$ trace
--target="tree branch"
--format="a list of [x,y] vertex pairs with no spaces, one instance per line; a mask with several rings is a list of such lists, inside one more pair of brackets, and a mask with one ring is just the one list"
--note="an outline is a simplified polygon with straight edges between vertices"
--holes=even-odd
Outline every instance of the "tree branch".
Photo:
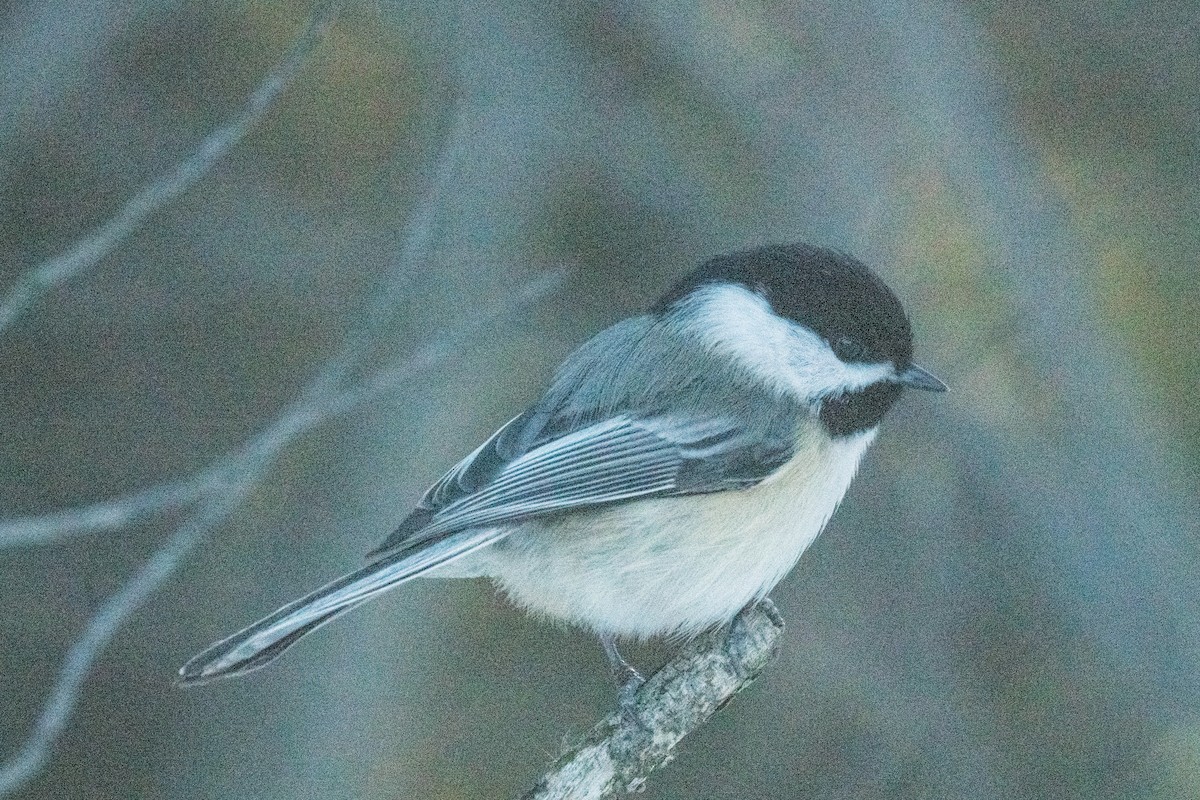
[[425,194],[415,207],[400,258],[388,279],[372,297],[340,349],[323,365],[300,396],[264,431],[196,476],[128,496],[140,502],[136,509],[96,506],[66,512],[56,535],[68,534],[71,524],[94,523],[105,512],[128,519],[150,511],[197,502],[196,508],[168,539],[117,592],[104,601],[70,649],[30,735],[0,767],[0,796],[12,793],[29,781],[42,767],[78,703],[82,686],[97,658],[132,614],[166,581],[197,543],[232,513],[263,478],[282,450],[302,433],[328,419],[349,412],[410,378],[417,372],[436,366],[497,319],[543,295],[561,283],[562,273],[549,273],[445,329],[408,357],[383,365],[358,382],[347,385],[351,371],[361,362],[364,348],[393,314],[402,291],[407,287],[411,270],[428,247],[434,222],[460,157],[469,146],[470,129],[460,111],[440,150]]
[[206,136],[193,153],[168,172],[145,186],[110,219],[75,243],[67,252],[47,260],[21,275],[0,302],[0,334],[8,328],[43,296],[57,286],[97,264],[133,233],[151,214],[182,194],[208,172],[216,162],[241,140],[286,88],[328,31],[342,3],[337,0],[321,0],[314,8],[304,29],[281,60],[264,78],[242,107],[229,121]]
[[48,544],[78,534],[122,529],[140,519],[188,506],[198,501],[211,491],[217,476],[216,469],[207,469],[182,480],[166,482],[147,488],[87,505],[72,507],[37,515],[16,516],[0,520],[0,548]]
[[[380,290],[371,296],[359,318],[367,321],[349,333],[336,353],[327,360],[304,393],[312,406],[304,417],[296,421],[298,433],[323,421],[326,416],[344,413],[390,389],[399,378],[394,372],[407,369],[407,364],[384,367],[368,378],[365,384],[335,392],[369,347],[380,326],[392,315],[398,299],[410,282],[411,270],[429,246],[435,216],[442,202],[441,194],[451,183],[454,169],[469,144],[469,129],[464,110],[456,108],[445,142],[434,162],[426,189],[409,222],[398,264]],[[253,439],[234,452],[221,455],[207,468],[189,476],[98,502],[46,513],[0,519],[0,548],[48,544],[78,534],[118,530],[140,519],[193,505],[225,487],[224,474],[240,452],[253,447]],[[512,303],[520,305],[552,290],[562,279],[561,273],[549,273],[518,292]]]
[[363,384],[326,397],[301,397],[269,427],[211,471],[211,483],[197,509],[189,517],[117,593],[106,599],[69,651],[56,682],[29,737],[7,761],[0,764],[0,797],[16,790],[37,773],[77,704],[84,679],[110,639],[142,604],[174,571],[180,562],[210,530],[225,520],[260,482],[285,446],[305,431],[333,417],[347,413],[419,373],[437,365],[464,346],[468,339],[489,328],[499,317],[534,300],[557,285],[560,276],[554,274],[534,282],[490,312],[474,316],[421,347],[407,359],[376,372]]
[[521,800],[600,800],[642,790],[648,775],[673,759],[675,746],[688,734],[699,727],[753,681],[776,655],[784,627],[782,619],[769,599],[764,599],[760,604],[742,613],[731,626],[705,635],[689,644],[679,655],[660,670],[638,691],[636,713],[640,724],[626,720],[616,711],[596,726],[582,743],[559,758]]

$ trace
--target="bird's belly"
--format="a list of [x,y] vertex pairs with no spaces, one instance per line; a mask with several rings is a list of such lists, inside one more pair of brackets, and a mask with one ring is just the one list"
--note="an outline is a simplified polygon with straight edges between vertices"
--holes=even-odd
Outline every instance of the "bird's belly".
[[702,495],[635,501],[618,506],[520,523],[503,541],[479,554],[472,567],[493,579],[515,602],[535,613],[566,620],[604,634],[639,637],[676,634],[689,635],[730,620],[743,606],[764,596],[791,568],[820,532],[842,498],[875,431],[807,447],[767,480],[753,488]]

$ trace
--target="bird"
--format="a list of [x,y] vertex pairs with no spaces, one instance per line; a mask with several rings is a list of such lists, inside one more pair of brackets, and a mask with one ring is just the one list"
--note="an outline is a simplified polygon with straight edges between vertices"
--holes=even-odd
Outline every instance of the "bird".
[[947,385],[913,361],[912,327],[899,299],[869,266],[842,251],[801,243],[764,245],[711,258],[677,281],[648,310],[599,332],[565,359],[538,400],[509,421],[432,485],[400,525],[369,554],[367,563],[203,650],[179,669],[178,684],[200,684],[257,670],[308,634],[366,602],[414,578],[489,578],[512,602],[539,617],[565,621],[598,635],[626,709],[644,679],[618,650],[617,640],[692,636],[733,621],[741,611],[764,599],[811,545],[839,506],[884,417],[905,389],[944,392]]

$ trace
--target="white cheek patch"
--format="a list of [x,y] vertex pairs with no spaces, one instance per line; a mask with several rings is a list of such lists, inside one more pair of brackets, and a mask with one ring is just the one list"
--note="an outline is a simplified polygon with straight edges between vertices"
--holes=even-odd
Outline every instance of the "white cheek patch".
[[816,334],[773,313],[763,297],[740,286],[718,284],[700,290],[687,301],[695,334],[712,349],[735,359],[760,379],[782,391],[810,402],[838,393],[856,391],[879,381],[896,377],[892,363],[848,364],[840,360],[825,341]]

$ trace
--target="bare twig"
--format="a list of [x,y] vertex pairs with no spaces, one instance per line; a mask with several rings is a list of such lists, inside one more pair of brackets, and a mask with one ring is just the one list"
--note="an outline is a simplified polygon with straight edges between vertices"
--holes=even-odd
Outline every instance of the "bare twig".
[[198,508],[118,592],[105,601],[89,622],[83,634],[71,648],[33,730],[21,747],[0,769],[0,796],[11,793],[28,781],[41,767],[77,704],[84,679],[111,638],[150,595],[172,574],[182,559],[213,528],[230,515],[262,479],[280,452],[303,432],[334,417],[352,411],[422,371],[444,362],[445,358],[504,315],[542,295],[557,285],[557,275],[536,282],[489,314],[480,315],[424,345],[403,362],[381,370],[363,385],[322,397],[298,401],[271,426],[235,454],[221,468],[212,471],[205,498]]
[[692,643],[647,682],[638,693],[635,722],[626,719],[617,711],[596,726],[583,742],[556,761],[522,800],[599,800],[639,791],[652,771],[670,762],[677,742],[704,723],[758,676],[776,654],[784,624],[769,599],[740,615],[731,627],[707,634]]
[[[207,468],[191,476],[95,503],[38,515],[30,515],[0,520],[0,547],[47,544],[78,534],[118,530],[140,519],[191,505],[222,487],[221,476],[234,454],[224,454]],[[389,388],[392,384],[387,377],[395,367],[381,369],[365,384],[335,395],[330,391],[342,382],[365,350],[374,333],[410,281],[409,269],[394,269],[386,286],[372,296],[362,317],[369,322],[347,336],[337,353],[326,362],[318,376],[306,391],[311,398],[319,396],[328,404],[327,413],[344,413],[363,399],[352,399],[362,395],[373,396],[380,393],[371,386]],[[468,142],[468,127],[460,108],[452,117],[452,126],[437,159],[426,193],[416,206],[398,263],[406,266],[415,264],[428,246],[436,211],[440,203],[438,191],[449,184],[452,171]],[[525,291],[548,292],[552,286],[536,284]],[[557,276],[551,275],[542,280],[557,281]],[[333,405],[346,408],[334,412]]]
[[[443,190],[454,185],[452,171],[468,144],[469,129],[460,112],[441,149],[428,188],[414,210],[402,252],[390,279],[372,296],[367,309],[338,352],[325,363],[298,399],[265,431],[196,478],[160,487],[159,508],[168,503],[184,504],[189,494],[201,502],[195,511],[118,592],[104,602],[69,651],[57,679],[29,737],[0,768],[0,797],[21,787],[40,770],[78,702],[82,685],[96,659],[123,624],[172,573],[193,547],[228,516],[257,485],[282,449],[303,432],[334,416],[348,413],[415,374],[439,363],[499,317],[552,289],[562,277],[556,273],[532,282],[513,297],[448,329],[404,360],[378,369],[360,384],[347,387],[343,383],[362,359],[364,346],[388,320],[409,280],[409,271],[429,245],[433,221],[443,201]],[[154,506],[153,490],[133,496],[142,503],[137,508],[116,509],[114,516],[135,516]]]
[[[0,520],[0,547],[45,544],[78,534],[121,529],[139,519],[191,505],[221,486],[220,476],[232,455],[226,454],[204,470],[185,478],[96,503],[38,515],[31,515]],[[371,397],[379,393],[370,386],[391,387],[387,376],[395,367],[381,369],[365,384],[334,395],[330,391],[342,382],[366,349],[378,327],[389,315],[402,291],[410,282],[410,269],[399,268],[392,271],[388,283],[373,295],[361,317],[368,322],[348,335],[335,355],[328,360],[307,390],[309,396],[320,396],[331,405],[328,413],[345,413],[358,401],[351,398],[365,393]],[[468,143],[469,130],[463,109],[458,108],[453,115],[451,127],[433,169],[425,195],[418,202],[409,224],[398,263],[405,267],[418,263],[420,255],[427,250],[440,200],[440,189],[449,185],[452,173]],[[552,285],[535,283],[523,293],[551,291]],[[542,280],[554,282],[559,277],[552,274]],[[348,405],[343,411],[334,412],[331,407]]]
[[79,240],[66,252],[42,263],[20,276],[0,302],[0,334],[6,330],[37,301],[55,287],[94,266],[137,230],[147,217],[186,191],[210,170],[214,164],[245,136],[289,84],[327,33],[342,3],[337,0],[321,0],[314,8],[304,29],[278,64],[264,78],[239,111],[225,124],[208,135],[191,155],[173,169],[145,186],[118,211],[116,215]]
[[76,534],[118,530],[144,518],[191,505],[209,493],[216,482],[216,470],[209,468],[183,480],[169,482],[88,505],[69,508],[43,514],[12,517],[0,521],[0,548],[52,543]]

